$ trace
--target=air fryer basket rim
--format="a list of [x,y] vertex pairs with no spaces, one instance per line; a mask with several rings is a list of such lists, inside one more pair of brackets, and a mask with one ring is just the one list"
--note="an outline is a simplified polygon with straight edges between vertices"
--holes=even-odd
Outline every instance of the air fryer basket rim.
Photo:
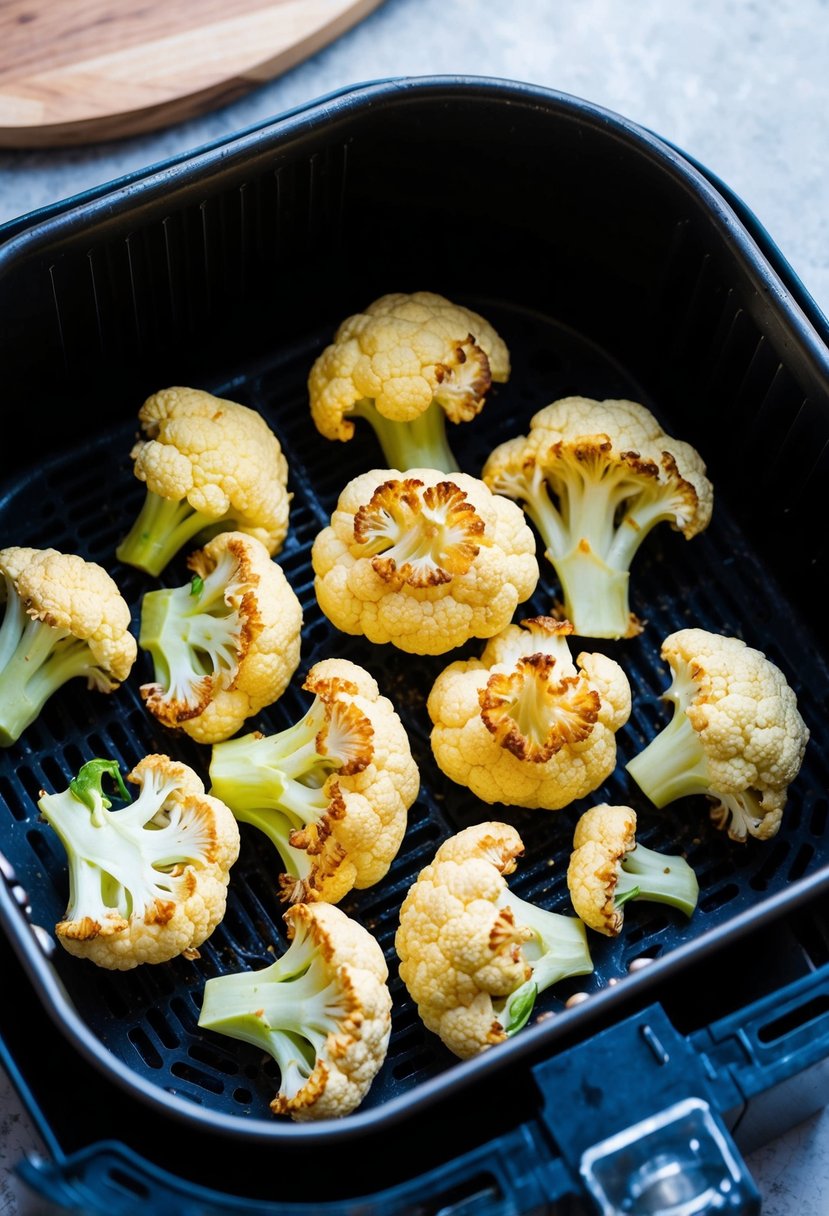
[[770,309],[788,317],[794,329],[789,337],[817,380],[829,378],[829,320],[823,314],[773,240],[744,202],[727,187],[721,192],[717,177],[665,138],[617,112],[573,94],[510,78],[446,74],[376,78],[334,90],[265,121],[55,204],[5,225],[11,234],[4,243],[0,226],[0,277],[8,266],[89,228],[100,228],[143,205],[157,204],[170,191],[199,191],[213,172],[221,175],[249,165],[251,157],[262,156],[320,128],[331,130],[360,112],[441,99],[447,103],[476,98],[504,105],[537,107],[559,118],[602,129],[632,153],[652,160],[659,172],[671,178],[709,213],[748,279]]
[[416,1089],[392,1098],[375,1108],[355,1111],[345,1119],[303,1123],[271,1122],[261,1119],[232,1116],[194,1106],[193,1102],[158,1088],[111,1054],[74,1011],[46,957],[34,946],[29,925],[4,886],[0,882],[0,921],[12,934],[12,942],[34,986],[47,997],[43,1004],[55,1023],[66,1033],[67,1027],[89,1062],[150,1106],[180,1120],[249,1141],[302,1140],[347,1141],[417,1116],[450,1087],[454,1092],[542,1050],[549,1041],[551,1055],[555,1054],[557,1040],[573,1029],[587,1029],[623,1003],[643,999],[681,971],[689,960],[710,954],[819,897],[829,895],[829,867],[767,898],[759,908],[746,910],[701,937],[677,947],[647,967],[627,976],[623,984],[597,991],[586,1002],[533,1026],[493,1050],[457,1063],[439,1075],[421,1082]]
[[[747,223],[695,165],[655,134],[598,105],[544,87],[487,77],[426,76],[376,80],[338,90],[261,125],[154,168],[136,180],[132,178],[66,202],[54,215],[23,217],[15,232],[0,248],[0,274],[35,253],[76,234],[107,223],[157,201],[168,192],[197,191],[211,175],[238,169],[312,130],[331,127],[371,107],[417,103],[419,99],[483,98],[498,104],[540,107],[561,118],[603,127],[635,154],[647,157],[688,191],[712,218],[749,279],[791,326],[792,340],[816,377],[829,380],[829,351],[797,299],[802,289],[783,258],[772,267]],[[456,1065],[378,1107],[353,1113],[345,1120],[300,1124],[247,1119],[203,1109],[146,1081],[111,1054],[76,1015],[47,959],[39,950],[26,919],[0,883],[0,917],[34,984],[47,996],[46,1007],[58,1025],[62,1019],[89,1060],[150,1105],[196,1126],[200,1123],[249,1140],[352,1139],[377,1126],[406,1118],[436,1099],[447,1085],[455,1089],[548,1046],[552,1054],[559,1037],[615,1008],[617,1004],[666,980],[688,960],[725,943],[829,890],[829,869],[792,882],[788,888],[653,962],[651,966],[628,977],[624,984],[598,992],[582,1005],[533,1026],[497,1049]]]

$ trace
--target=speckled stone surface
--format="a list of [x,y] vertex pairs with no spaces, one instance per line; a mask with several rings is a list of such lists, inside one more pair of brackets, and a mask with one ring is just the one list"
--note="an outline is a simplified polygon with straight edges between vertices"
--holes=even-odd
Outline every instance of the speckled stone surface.
[[236,103],[204,117],[146,137],[68,151],[0,153],[0,222],[234,131],[343,86],[392,75],[470,74],[502,77],[545,85],[611,108],[679,145],[726,181],[754,211],[825,312],[829,310],[829,119],[829,4],[824,0],[700,0],[674,5],[661,0],[526,0],[507,6],[499,0],[387,0],[376,12],[317,56]]
[[[754,212],[823,312],[829,315],[829,0],[699,0],[683,4],[657,0],[527,0],[507,6],[500,0],[388,0],[368,19],[312,59],[232,105],[201,118],[149,136],[65,151],[0,153],[0,223],[256,123],[344,86],[390,76],[453,74],[492,76],[543,85],[590,100],[650,128],[695,157],[727,183]],[[829,1111],[824,1110],[746,1158],[763,1196],[763,1216],[826,1216],[829,1211]],[[0,1216],[22,1216],[42,1209],[28,1206],[8,1172],[37,1138],[13,1093],[0,1076]]]

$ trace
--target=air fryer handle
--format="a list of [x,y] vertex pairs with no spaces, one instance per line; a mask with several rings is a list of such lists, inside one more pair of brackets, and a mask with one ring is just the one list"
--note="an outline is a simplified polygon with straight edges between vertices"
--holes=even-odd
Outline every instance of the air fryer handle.
[[119,1142],[97,1144],[61,1161],[31,1154],[18,1163],[16,1172],[28,1195],[39,1197],[35,1212],[76,1213],[80,1216],[231,1216],[352,1216],[358,1211],[367,1216],[410,1216],[414,1211],[445,1216],[537,1216],[552,1209],[550,1205],[573,1194],[573,1183],[560,1160],[552,1159],[549,1144],[536,1124],[526,1124],[423,1175],[376,1194],[370,1194],[370,1157],[365,1165],[366,1193],[361,1199],[311,1203],[251,1200],[194,1187],[143,1159]]
[[526,1124],[417,1179],[364,1199],[313,1204],[246,1202],[241,1198],[199,1191],[142,1160],[120,1143],[96,1145],[61,1163],[32,1154],[16,1166],[27,1195],[38,1196],[38,1206],[23,1211],[79,1213],[83,1216],[259,1216],[352,1216],[357,1209],[369,1216],[410,1216],[413,1211],[451,1216],[536,1216],[548,1212],[586,1213],[578,1198],[581,1194],[601,1216],[636,1216],[645,1211],[655,1216],[758,1216],[760,1198],[717,1116],[693,1098],[665,1118],[661,1117],[584,1153],[581,1187],[535,1122]]
[[693,1043],[674,1028],[660,1004],[639,1011],[533,1069],[543,1100],[541,1117],[569,1169],[601,1216],[727,1216],[756,1216],[760,1211],[760,1194],[720,1114],[711,1074]]
[[[777,1086],[784,1086],[791,1103],[791,1084],[829,1063],[829,963],[688,1038],[675,1031],[661,1006],[654,1005],[536,1066],[532,1071],[542,1097],[539,1117],[416,1179],[371,1195],[369,1180],[360,1202],[248,1204],[242,1198],[191,1187],[117,1143],[95,1144],[67,1158],[53,1146],[53,1158],[28,1157],[17,1165],[18,1178],[35,1194],[52,1202],[58,1211],[94,1216],[339,1216],[410,1216],[413,1211],[451,1216],[539,1216],[546,1212],[582,1214],[586,1202],[598,1216],[703,1216],[756,1216],[760,1211],[760,1196],[720,1114],[736,1105],[743,1109],[741,1127],[751,1115],[753,1097],[762,1095],[764,1106]],[[811,1109],[792,1109],[793,1122],[812,1113]],[[700,1203],[711,1201],[708,1207],[694,1206],[694,1187]]]

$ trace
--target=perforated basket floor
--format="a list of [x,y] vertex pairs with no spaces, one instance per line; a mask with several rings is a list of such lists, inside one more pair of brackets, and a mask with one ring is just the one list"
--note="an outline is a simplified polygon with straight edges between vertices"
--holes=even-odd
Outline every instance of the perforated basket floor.
[[[800,621],[732,519],[725,495],[718,495],[712,525],[691,543],[663,526],[650,535],[633,566],[631,607],[646,624],[641,637],[618,643],[587,643],[579,648],[604,650],[622,664],[632,684],[631,722],[619,732],[617,772],[593,795],[557,813],[485,805],[441,775],[431,756],[425,700],[433,678],[452,659],[481,650],[475,642],[448,656],[422,659],[340,634],[323,617],[315,601],[310,558],[312,539],[327,520],[346,480],[383,460],[368,430],[347,446],[321,441],[308,415],[305,382],[310,363],[333,332],[330,322],[266,365],[226,383],[202,385],[260,410],[279,436],[290,466],[291,531],[278,559],[304,607],[302,662],[291,687],[278,703],[246,724],[270,733],[299,718],[310,701],[301,688],[303,674],[317,659],[338,654],[366,666],[396,706],[407,729],[423,782],[401,850],[387,878],[374,888],[349,895],[340,906],[376,934],[388,958],[394,1007],[389,1055],[362,1108],[373,1109],[460,1065],[422,1025],[398,978],[393,943],[401,901],[415,876],[445,836],[480,819],[500,818],[517,826],[527,850],[510,884],[518,894],[555,911],[570,913],[565,873],[574,824],[581,812],[596,801],[629,802],[639,812],[639,840],[655,849],[685,853],[700,878],[700,906],[690,920],[658,904],[629,903],[623,935],[615,941],[590,933],[595,974],[560,984],[540,998],[535,1015],[560,1010],[575,991],[595,992],[625,978],[633,959],[664,956],[828,864],[825,669],[820,643]],[[705,799],[688,799],[657,813],[626,777],[623,766],[670,717],[660,697],[669,682],[658,652],[664,635],[687,624],[742,637],[778,664],[793,684],[813,736],[777,838],[735,844],[710,824]],[[279,1074],[259,1051],[197,1028],[203,983],[218,972],[265,966],[286,944],[275,880],[280,861],[264,836],[243,824],[241,857],[233,870],[226,918],[196,959],[112,974],[57,951],[53,960],[71,1003],[126,1077],[140,1076],[159,1090],[226,1115],[267,1119]],[[82,680],[64,686],[17,745],[0,752],[0,844],[30,896],[33,921],[50,931],[65,909],[68,873],[61,845],[35,809],[39,790],[63,789],[84,761],[95,756],[113,756],[126,771],[149,751],[169,752],[207,777],[209,750],[158,726],[139,700],[138,687],[150,674],[149,658],[141,653],[129,681],[110,697],[87,691]],[[102,431],[94,443],[19,477],[0,497],[1,542],[74,551],[109,568],[131,605],[136,635],[143,591],[186,581],[183,554],[156,581],[116,563],[113,551],[139,510],[144,488],[133,476],[129,456],[137,422]],[[640,398],[660,416],[660,406],[613,359],[572,330],[498,300],[467,300],[497,326],[513,353],[511,383],[497,387],[479,418],[449,435],[463,469],[476,475],[494,444],[525,430],[534,410],[566,393]],[[551,568],[542,561],[540,588],[514,619],[550,611],[556,588]],[[701,454],[716,466],[716,452]]]

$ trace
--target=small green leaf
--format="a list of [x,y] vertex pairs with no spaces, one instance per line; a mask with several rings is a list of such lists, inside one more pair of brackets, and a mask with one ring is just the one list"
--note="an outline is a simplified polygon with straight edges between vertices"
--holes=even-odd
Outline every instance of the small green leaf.
[[73,796],[94,812],[96,805],[93,790],[99,794],[104,805],[107,809],[111,804],[109,799],[103,794],[102,783],[105,775],[109,775],[115,783],[121,798],[127,802],[131,802],[131,796],[122,778],[117,761],[102,759],[93,759],[82,766],[77,776],[69,782],[69,788]]
[[640,887],[637,885],[625,891],[616,894],[614,900],[615,906],[618,908],[630,900],[637,898],[640,894]]
[[191,578],[190,591],[190,597],[198,598],[202,594],[204,587],[204,579],[195,573]]
[[505,1011],[507,1016],[504,1029],[507,1036],[512,1036],[522,1029],[526,1024],[532,1012],[538,993],[538,986],[534,981],[530,980],[518,988],[507,1000]]

